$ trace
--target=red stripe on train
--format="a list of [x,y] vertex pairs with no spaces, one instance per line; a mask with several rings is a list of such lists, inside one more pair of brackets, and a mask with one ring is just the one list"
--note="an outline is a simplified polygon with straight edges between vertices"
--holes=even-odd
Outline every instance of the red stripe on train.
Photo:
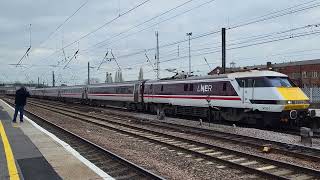
[[114,96],[129,97],[133,97],[133,95],[129,94],[87,94],[90,96]]
[[209,96],[176,96],[172,95],[174,96],[162,95],[146,95],[143,97],[150,98],[168,98],[185,99],[203,99],[208,100],[206,99],[211,100],[241,100],[241,98],[239,97],[227,97],[211,96],[207,97]]
[[[167,98],[184,99],[197,99],[214,100],[241,100],[241,98],[239,97],[235,97],[217,96],[189,96],[183,95],[179,96],[175,95],[144,95],[145,98]],[[129,97],[133,97],[133,95],[129,94],[87,94],[90,96],[114,96]],[[67,94],[70,95],[72,94]],[[66,93],[65,95],[67,95]],[[74,93],[73,95],[75,95]]]
[[82,95],[82,93],[63,93],[60,95]]

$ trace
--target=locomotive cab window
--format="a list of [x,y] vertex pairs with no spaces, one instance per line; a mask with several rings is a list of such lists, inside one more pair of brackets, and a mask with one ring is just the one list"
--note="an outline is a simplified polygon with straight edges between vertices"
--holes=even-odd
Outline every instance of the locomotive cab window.
[[254,77],[252,78],[236,78],[236,80],[238,83],[240,87],[296,87],[296,86],[289,78],[285,77]]
[[239,78],[236,78],[236,80],[240,87],[244,87],[244,80]]
[[253,87],[254,85],[254,80],[252,79],[247,79],[246,86],[247,87]]
[[268,77],[270,83],[272,87],[295,87],[295,85],[289,78],[285,77]]

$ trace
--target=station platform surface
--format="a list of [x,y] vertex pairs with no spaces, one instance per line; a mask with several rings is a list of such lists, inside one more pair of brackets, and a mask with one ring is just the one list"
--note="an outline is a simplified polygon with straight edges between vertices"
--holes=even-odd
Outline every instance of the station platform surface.
[[0,100],[0,180],[4,180],[8,179],[13,180],[25,179],[40,180],[79,179],[114,179],[84,158],[71,147],[53,135],[36,124],[31,120],[24,116],[24,123],[19,123],[19,116],[18,116],[17,121],[18,123],[12,123],[13,112],[13,108],[7,105],[4,101]]

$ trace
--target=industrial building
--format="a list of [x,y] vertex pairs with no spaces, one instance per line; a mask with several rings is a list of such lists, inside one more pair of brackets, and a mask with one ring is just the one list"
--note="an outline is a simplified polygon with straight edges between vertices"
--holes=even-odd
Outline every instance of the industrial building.
[[[240,67],[226,68],[226,73],[235,72],[257,69],[265,70],[267,69],[279,72],[288,75],[290,78],[297,86],[302,87],[320,87],[320,59],[314,59],[312,60],[307,60],[291,62],[280,63],[276,63],[272,64],[271,62],[267,62],[266,64],[262,65],[257,65],[244,67]],[[218,74],[222,72],[222,68],[218,66],[208,73],[209,75]]]

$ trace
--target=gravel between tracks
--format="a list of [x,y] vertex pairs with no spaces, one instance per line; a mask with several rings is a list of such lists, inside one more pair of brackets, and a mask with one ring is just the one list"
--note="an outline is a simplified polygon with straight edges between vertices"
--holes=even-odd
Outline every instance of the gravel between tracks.
[[185,154],[178,155],[178,152],[174,151],[169,151],[169,149],[146,142],[140,141],[136,139],[131,139],[123,135],[86,123],[42,109],[35,108],[29,106],[28,109],[37,114],[48,118],[52,122],[56,123],[77,134],[90,140],[107,149],[117,153],[119,155],[133,162],[138,164],[147,169],[150,169],[156,173],[166,178],[171,179],[236,179],[248,179],[251,177],[247,175],[242,175],[242,172],[234,169],[230,169],[227,167],[222,169],[215,167],[222,164],[215,164],[207,165],[207,161],[196,162],[195,158],[185,157]]
[[[231,142],[224,141],[218,140],[211,138],[193,135],[177,132],[167,131],[160,128],[153,127],[142,125],[144,124],[136,124],[143,128],[149,127],[148,128],[148,129],[176,136],[193,140],[225,148],[235,150],[260,156],[270,159],[278,160],[298,165],[315,169],[320,170],[320,164],[317,162],[311,162],[306,160],[298,159],[294,157],[286,156],[282,154],[270,153],[262,153],[260,149],[256,149],[246,146],[235,144]],[[241,129],[242,131],[247,130],[248,132],[248,128],[234,127],[228,127],[221,125],[214,125],[217,126],[221,126],[229,130],[229,131],[226,132],[230,132],[230,129],[234,130]],[[254,131],[258,134],[259,134],[263,133],[264,135],[269,134],[269,136],[271,132],[255,129],[250,129],[251,132]],[[292,135],[283,134],[277,139],[286,138],[294,138],[294,136]],[[236,134],[240,134],[244,135],[242,133],[238,133]],[[271,134],[271,136],[276,136],[273,134]],[[280,134],[282,133],[278,133],[276,134]],[[218,129],[221,130],[221,128]]]
[[[281,142],[291,144],[302,145],[300,142],[300,138],[299,136],[282,133],[252,128],[239,127],[227,126],[228,125],[215,124],[203,123],[202,126],[199,126],[199,122],[195,121],[188,120],[176,118],[166,117],[164,121],[157,120],[157,117],[155,115],[145,114],[133,112],[129,112],[111,109],[104,109],[100,108],[98,109],[102,112],[115,114],[131,116],[137,118],[146,119],[152,121],[166,122],[169,123],[178,124],[201,128],[214,130],[223,132],[227,132],[240,135],[269,140]],[[313,138],[313,148],[320,149],[320,138]]]
[[152,128],[152,130],[157,130],[155,131],[161,132],[172,135],[201,142],[233,150],[241,151],[242,152],[264,157],[270,159],[279,160],[285,162],[291,163],[296,165],[300,165],[304,167],[307,167],[316,169],[320,170],[320,166],[319,162],[311,162],[306,160],[298,159],[294,157],[292,157],[286,156],[282,154],[270,153],[263,153],[262,154],[261,149],[257,149],[247,146],[240,145],[232,143],[232,142],[217,140],[216,139],[199,136],[192,135],[183,133],[183,134],[176,132],[163,131],[162,129],[156,128]]

